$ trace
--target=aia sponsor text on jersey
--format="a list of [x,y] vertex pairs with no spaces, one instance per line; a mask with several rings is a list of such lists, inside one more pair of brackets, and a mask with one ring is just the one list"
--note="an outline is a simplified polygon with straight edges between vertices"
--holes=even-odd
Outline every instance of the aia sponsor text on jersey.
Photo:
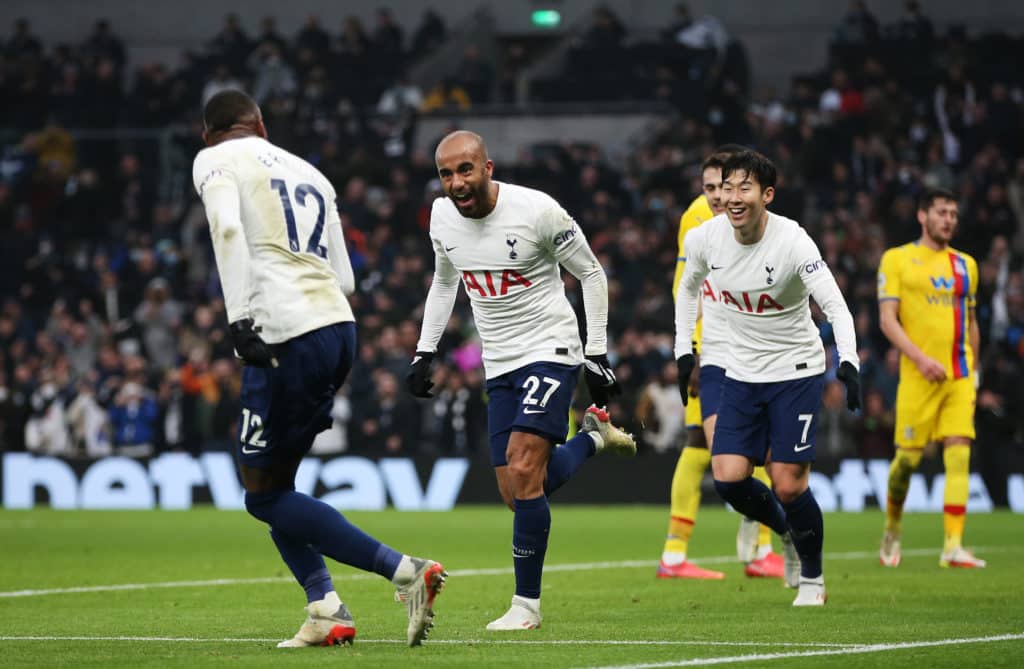
[[723,290],[717,295],[708,280],[704,280],[702,293],[704,298],[725,305],[731,305],[743,312],[761,314],[771,309],[778,311],[784,311],[784,307],[769,294],[764,292],[753,292],[743,291],[734,293],[728,290]]
[[475,291],[481,298],[500,297],[507,295],[514,286],[520,286],[525,289],[532,286],[532,282],[514,269],[506,269],[502,270],[464,270],[462,277],[467,293],[471,295],[470,291]]

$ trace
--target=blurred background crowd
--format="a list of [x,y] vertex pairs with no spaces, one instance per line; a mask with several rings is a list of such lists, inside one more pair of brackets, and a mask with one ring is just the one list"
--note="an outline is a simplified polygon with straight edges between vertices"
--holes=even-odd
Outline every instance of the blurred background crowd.
[[[155,62],[126,70],[125,48],[113,24],[99,20],[78,42],[44,47],[27,20],[18,20],[0,42],[0,234],[0,451],[28,450],[67,456],[231,449],[239,406],[239,367],[233,357],[205,217],[188,175],[199,144],[201,104],[223,88],[245,88],[261,103],[271,140],[315,163],[334,184],[359,287],[353,299],[360,339],[358,362],[336,402],[334,427],[319,437],[314,451],[455,454],[486,452],[486,408],[480,350],[464,294],[442,340],[436,399],[419,403],[404,393],[403,378],[415,345],[433,261],[426,233],[431,202],[441,195],[430,153],[411,148],[423,114],[449,114],[458,128],[458,112],[515,99],[516,77],[533,53],[514,39],[487,56],[468,46],[435,88],[423,91],[406,76],[410,64],[448,39],[444,18],[429,9],[409,35],[382,6],[372,26],[350,17],[336,28],[311,17],[297,34],[281,34],[272,16],[261,19],[259,33],[247,34],[233,14],[202,50],[184,51],[177,69]],[[928,185],[953,189],[960,199],[961,225],[954,244],[979,262],[978,315],[982,337],[977,456],[995,466],[1024,458],[1024,86],[1022,38],[1003,34],[972,35],[955,26],[940,33],[913,0],[896,23],[882,25],[860,1],[838,15],[827,58],[793,74],[787,90],[753,89],[745,47],[713,16],[694,16],[681,4],[660,35],[633,36],[612,9],[599,6],[568,47],[564,68],[531,88],[533,101],[633,101],[670,105],[672,112],[624,156],[613,159],[598,145],[574,142],[538,144],[496,167],[495,178],[540,188],[557,198],[579,222],[609,275],[611,359],[625,392],[612,408],[614,417],[641,437],[644,451],[678,450],[685,439],[672,355],[672,286],[679,215],[700,191],[699,164],[717,144],[731,142],[754,146],[776,162],[780,175],[773,211],[798,219],[817,241],[856,317],[866,407],[855,417],[844,410],[842,385],[831,380],[826,390],[817,440],[820,458],[889,457],[899,356],[878,330],[874,284],[882,251],[917,238],[915,197]],[[583,321],[579,286],[567,276],[567,290]],[[832,331],[816,311],[831,358]]]

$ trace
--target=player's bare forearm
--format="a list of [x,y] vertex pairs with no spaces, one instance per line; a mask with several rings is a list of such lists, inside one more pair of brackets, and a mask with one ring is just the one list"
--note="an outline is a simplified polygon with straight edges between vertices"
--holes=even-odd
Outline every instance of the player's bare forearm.
[[911,339],[900,322],[898,316],[898,301],[893,300],[880,302],[880,328],[890,342],[905,356],[912,361],[925,378],[930,381],[941,381],[945,379],[945,370],[942,365],[925,354]]

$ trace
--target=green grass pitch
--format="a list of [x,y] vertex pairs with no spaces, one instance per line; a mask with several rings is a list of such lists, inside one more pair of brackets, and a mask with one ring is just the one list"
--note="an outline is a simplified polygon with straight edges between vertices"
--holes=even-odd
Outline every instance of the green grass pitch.
[[950,570],[937,567],[942,521],[938,514],[910,514],[905,521],[903,566],[894,570],[879,567],[876,556],[882,513],[827,514],[825,572],[830,602],[822,609],[793,609],[793,594],[778,581],[747,579],[733,557],[737,516],[720,509],[702,510],[691,545],[692,559],[728,573],[724,582],[666,581],[653,577],[667,522],[667,507],[559,507],[556,502],[544,584],[542,629],[523,633],[488,633],[483,625],[504,612],[512,592],[510,537],[512,514],[499,507],[464,507],[448,513],[347,513],[361,527],[400,550],[441,560],[452,574],[436,606],[436,626],[423,648],[404,646],[405,615],[386,580],[334,564],[335,585],[355,617],[359,636],[352,647],[277,650],[273,644],[292,635],[303,620],[304,596],[279,559],[265,527],[243,513],[199,509],[187,512],[110,512],[0,511],[0,667],[297,667],[301,666],[386,667],[661,667],[717,664],[747,667],[1022,667],[1024,658],[1024,518],[1005,512],[968,516],[967,540],[990,564],[985,570]]

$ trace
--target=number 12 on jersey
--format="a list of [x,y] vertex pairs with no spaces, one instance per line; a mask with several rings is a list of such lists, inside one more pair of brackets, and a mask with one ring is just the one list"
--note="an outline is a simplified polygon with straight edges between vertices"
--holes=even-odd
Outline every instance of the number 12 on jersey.
[[[327,254],[327,248],[319,244],[323,231],[326,210],[324,198],[313,185],[303,183],[296,186],[294,193],[294,199],[300,206],[307,207],[306,199],[310,194],[314,198],[318,207],[316,222],[306,245],[305,252],[314,254],[326,260]],[[297,225],[294,211],[286,182],[281,179],[272,179],[270,183],[272,188],[277,190],[281,201],[286,223],[290,249],[296,253],[300,252],[300,246]]]

